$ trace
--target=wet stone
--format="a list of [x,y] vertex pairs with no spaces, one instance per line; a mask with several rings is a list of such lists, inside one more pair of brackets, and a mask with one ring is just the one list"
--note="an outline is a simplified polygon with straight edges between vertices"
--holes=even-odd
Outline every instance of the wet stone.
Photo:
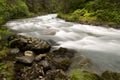
[[47,54],[40,54],[35,57],[35,61],[39,61],[43,59],[45,59],[46,55]]
[[16,60],[19,62],[27,64],[31,64],[33,62],[34,58],[33,56],[23,56],[21,57],[16,57]]

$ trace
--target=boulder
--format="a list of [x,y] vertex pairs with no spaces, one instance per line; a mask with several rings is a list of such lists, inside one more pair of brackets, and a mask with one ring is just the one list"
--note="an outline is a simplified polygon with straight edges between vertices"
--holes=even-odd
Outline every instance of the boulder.
[[55,70],[52,70],[47,72],[45,76],[45,80],[69,80],[67,75],[65,74],[63,70],[59,69]]
[[34,63],[30,66],[25,66],[24,64],[23,68],[18,69],[20,70],[19,74],[18,72],[16,72],[17,76],[15,79],[16,80],[39,80],[43,79],[44,80],[44,74],[45,76],[43,69],[43,67],[35,63]]
[[102,80],[120,80],[120,73],[110,71],[107,71],[103,72],[101,76],[102,78]]
[[34,58],[33,56],[22,56],[20,57],[16,57],[16,60],[19,62],[27,64],[31,64],[33,62]]
[[50,40],[46,40],[48,41],[50,45],[54,46],[58,46],[59,44],[53,40],[52,39],[48,39]]
[[35,61],[39,61],[43,59],[45,59],[46,55],[47,54],[40,54],[35,57]]
[[26,56],[33,56],[34,58],[34,54],[33,51],[25,51],[24,54]]
[[51,69],[51,68],[47,60],[43,60],[38,63],[40,66],[43,66],[43,69],[45,73],[49,70]]
[[65,71],[70,67],[72,60],[73,55],[74,56],[75,51],[71,50],[71,53],[69,49],[60,47],[59,49],[55,50],[50,53],[47,54],[47,58],[49,62],[50,63],[52,68],[57,69],[61,69]]
[[[70,74],[70,80],[101,80],[101,79],[98,75],[91,72],[85,71],[78,69],[74,69],[76,70],[72,70]],[[108,80],[109,80],[109,79],[108,78]]]
[[34,59],[34,55],[33,51],[25,51],[24,54],[24,56],[16,57],[16,60],[19,62],[27,64],[31,64],[32,63]]
[[30,50],[36,53],[37,54],[44,53],[49,51],[51,47],[49,43],[46,41],[41,39],[33,38],[28,38],[23,36],[17,35],[13,35],[15,36],[11,36],[8,40],[9,40],[9,43],[10,47],[17,48],[18,48],[22,51]]
[[52,54],[57,55],[61,57],[67,57],[71,58],[74,57],[74,53],[76,53],[76,51],[74,50],[61,47],[58,49],[53,51]]
[[11,52],[9,53],[15,54],[19,53],[20,50],[17,48],[13,48],[9,50]]

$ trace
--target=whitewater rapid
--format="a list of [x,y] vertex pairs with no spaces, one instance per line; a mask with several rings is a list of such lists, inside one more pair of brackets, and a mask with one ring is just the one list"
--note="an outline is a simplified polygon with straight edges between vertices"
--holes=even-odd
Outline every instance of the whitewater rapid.
[[[102,72],[108,70],[114,71],[116,72],[120,72],[120,30],[118,30],[111,28],[106,28],[98,26],[86,25],[69,22],[67,22],[64,20],[57,18],[56,19],[57,14],[50,14],[48,15],[40,16],[32,18],[23,19],[19,19],[7,22],[5,25],[10,29],[17,32],[18,34],[30,37],[34,37],[41,38],[47,40],[53,40],[59,44],[61,44],[57,47],[64,47],[74,49],[78,51],[78,55],[76,56],[83,55],[89,59],[91,63],[90,67],[89,65],[89,70],[95,72]],[[76,65],[79,60],[74,62],[76,62]]]

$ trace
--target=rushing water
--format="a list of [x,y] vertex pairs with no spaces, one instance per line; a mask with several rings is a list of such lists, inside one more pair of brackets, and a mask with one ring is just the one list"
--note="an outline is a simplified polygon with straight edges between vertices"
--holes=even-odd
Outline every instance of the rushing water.
[[[89,59],[91,63],[90,67],[89,65],[89,70],[91,71],[98,72],[102,72],[106,70],[117,71],[115,72],[120,72],[120,30],[118,30],[111,28],[108,29],[108,28],[101,27],[89,25],[84,25],[75,23],[67,22],[61,19],[57,18],[56,19],[57,14],[49,14],[49,15],[34,17],[36,18],[21,19],[10,21],[7,23],[6,24],[9,28],[17,32],[19,33],[17,34],[24,35],[30,37],[34,37],[41,38],[47,40],[53,40],[59,44],[63,47],[75,49],[78,51],[78,55],[76,56],[83,55]],[[76,59],[75,63],[76,65],[79,61],[79,59]]]

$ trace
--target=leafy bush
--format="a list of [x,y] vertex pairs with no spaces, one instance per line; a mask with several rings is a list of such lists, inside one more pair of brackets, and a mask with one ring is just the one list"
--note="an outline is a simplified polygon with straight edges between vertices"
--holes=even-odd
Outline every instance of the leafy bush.
[[24,2],[21,0],[11,0],[13,1],[9,0],[0,0],[0,24],[4,23],[5,21],[10,19],[11,18],[16,18],[20,17],[27,16],[29,15],[29,11],[27,6],[26,6],[25,2]]
[[[73,13],[66,15],[68,14],[65,14],[66,16],[64,19],[71,21],[84,22],[93,22],[91,23],[99,22],[103,24],[103,23],[112,24],[110,23],[115,24],[120,24],[120,2],[115,0],[115,1],[106,0],[102,1],[104,0],[100,0],[92,1],[94,0],[86,1],[88,0],[83,0],[83,3],[81,4],[80,2],[79,5],[83,5],[85,6],[83,7],[78,8],[79,6],[77,5],[72,5],[77,7],[78,9],[75,10],[74,8],[74,12],[71,12]],[[61,16],[60,14],[59,16]],[[63,14],[62,15],[63,17]]]
[[27,5],[25,4],[26,3],[20,0],[17,0],[16,3],[17,4],[12,4],[13,12],[12,10],[13,14],[14,18],[15,17],[28,16],[29,15],[29,11]]
[[119,24],[120,24],[120,13],[117,11],[103,10],[97,10],[96,13],[97,19],[100,21],[109,22],[113,22]]

